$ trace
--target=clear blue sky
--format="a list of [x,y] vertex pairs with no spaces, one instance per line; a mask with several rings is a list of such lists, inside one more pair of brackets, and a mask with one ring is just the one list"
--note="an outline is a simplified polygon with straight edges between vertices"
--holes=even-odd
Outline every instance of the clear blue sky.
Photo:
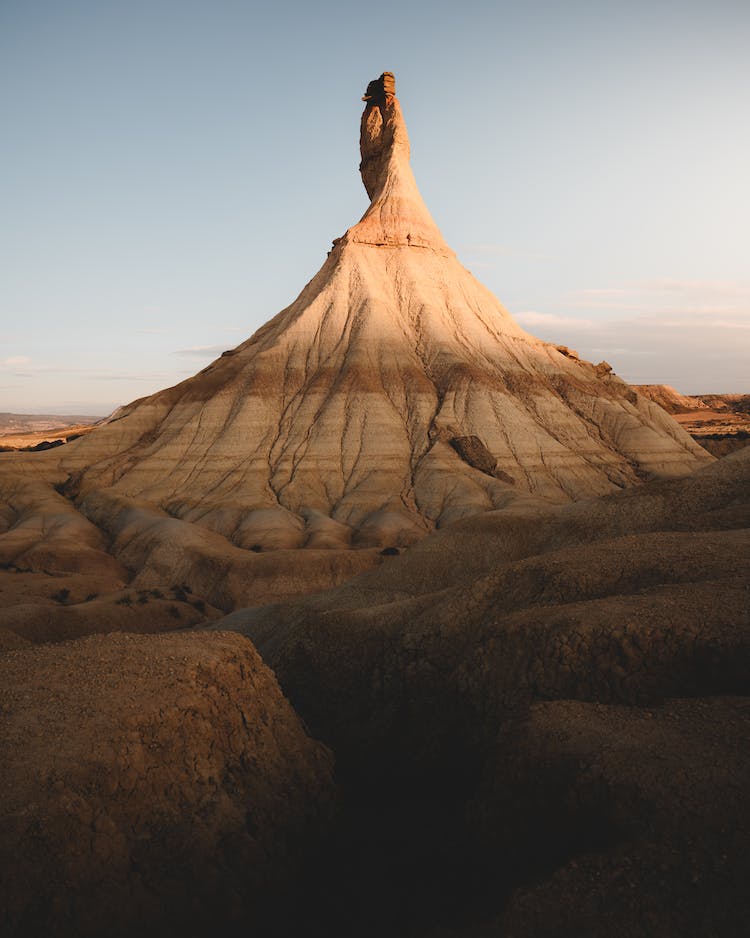
[[359,218],[368,203],[358,175],[358,125],[364,86],[386,68],[394,71],[412,142],[412,163],[426,203],[458,256],[533,334],[574,347],[587,358],[608,360],[627,381],[671,383],[684,392],[750,392],[750,54],[750,4],[745,0],[599,0],[484,2],[262,3],[233,0],[0,0],[0,103],[3,137],[0,183],[0,410],[99,413],[192,375],[223,349],[236,345],[294,298],[324,260],[331,241]]

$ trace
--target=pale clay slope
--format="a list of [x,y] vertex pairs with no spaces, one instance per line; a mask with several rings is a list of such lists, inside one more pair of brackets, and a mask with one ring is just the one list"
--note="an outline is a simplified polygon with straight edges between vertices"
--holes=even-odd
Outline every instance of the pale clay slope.
[[[389,95],[384,106],[367,105],[361,125],[362,177],[372,202],[361,221],[337,240],[324,265],[295,302],[244,343],[184,383],[124,407],[110,423],[60,453],[61,467],[76,477],[73,489],[85,514],[103,515],[103,501],[134,498],[145,511],[193,522],[221,534],[240,548],[333,548],[409,544],[437,526],[532,496],[559,501],[606,493],[645,478],[683,476],[711,459],[658,408],[604,369],[567,356],[524,332],[495,298],[462,267],[443,240],[419,194],[409,163],[409,142],[397,99]],[[498,464],[494,475],[470,466],[449,443],[457,437],[478,437]]]

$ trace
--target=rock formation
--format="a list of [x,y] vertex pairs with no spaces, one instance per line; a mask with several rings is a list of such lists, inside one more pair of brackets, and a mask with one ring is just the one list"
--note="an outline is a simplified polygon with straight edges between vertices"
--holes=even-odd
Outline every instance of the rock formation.
[[[455,259],[423,202],[409,164],[409,138],[389,72],[369,89],[361,124],[361,175],[371,203],[361,220],[335,241],[326,263],[293,303],[237,348],[227,352],[191,380],[122,408],[105,426],[60,452],[60,464],[73,478],[69,488],[87,515],[95,492],[98,513],[109,498],[137,499],[144,507],[216,531],[241,548],[402,546],[460,517],[506,505],[523,493],[559,501],[603,494],[650,477],[683,476],[709,458],[657,408],[604,368],[593,366],[525,333],[496,299]],[[488,457],[477,467],[450,443],[456,439],[474,439]]]
[[[361,123],[361,175],[371,203],[361,219],[336,240],[323,267],[294,302],[250,338],[183,383],[124,407],[87,435],[47,452],[0,454],[0,567],[21,573],[53,573],[72,596],[111,595],[116,603],[125,584],[144,591],[188,586],[199,600],[222,611],[326,589],[382,562],[381,550],[408,546],[436,528],[476,513],[528,503],[574,500],[627,487],[650,477],[682,476],[711,459],[661,409],[620,381],[606,364],[590,365],[570,350],[540,341],[521,330],[501,304],[459,264],[424,205],[409,164],[409,140],[391,74],[385,72],[369,89]],[[8,578],[0,568],[0,587],[20,610],[11,617],[23,636],[54,636],[54,617],[46,604],[29,603],[16,575]],[[58,635],[88,634],[94,626],[90,610],[66,611]],[[100,580],[85,587],[83,579],[96,571]]]

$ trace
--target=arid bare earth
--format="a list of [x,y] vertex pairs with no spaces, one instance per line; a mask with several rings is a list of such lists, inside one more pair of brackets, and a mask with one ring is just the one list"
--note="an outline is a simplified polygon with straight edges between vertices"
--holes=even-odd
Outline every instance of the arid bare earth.
[[33,447],[45,442],[63,441],[80,436],[89,431],[103,419],[99,417],[44,415],[23,415],[7,413],[0,413],[0,451],[5,449],[16,450]]
[[[294,303],[247,340],[180,385],[119,409],[102,428],[53,455],[79,507],[88,514],[88,496],[96,495],[97,510],[109,500],[136,499],[140,507],[215,531],[241,548],[406,546],[440,525],[532,495],[562,501],[613,491],[646,478],[680,476],[707,461],[706,455],[657,408],[613,375],[607,363],[591,364],[525,333],[496,299],[461,266],[439,232],[421,198],[409,164],[409,138],[396,97],[365,109],[361,127],[362,174],[371,204],[361,220],[337,239],[325,263]],[[453,442],[476,438],[492,459],[487,470],[472,465]]]
[[184,383],[122,408],[85,437],[44,452],[0,454],[0,653],[2,720],[0,846],[2,931],[10,935],[226,935],[426,938],[563,935],[744,937],[748,932],[747,709],[750,663],[750,449],[715,461],[662,408],[598,365],[527,335],[455,259],[425,208],[411,172],[405,124],[385,78],[368,97],[361,124],[362,177],[372,203],[359,223],[349,228],[297,300],[251,338]]

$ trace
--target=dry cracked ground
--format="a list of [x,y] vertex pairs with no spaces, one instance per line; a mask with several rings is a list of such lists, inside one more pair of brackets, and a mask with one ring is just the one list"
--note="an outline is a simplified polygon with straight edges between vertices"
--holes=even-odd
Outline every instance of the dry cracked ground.
[[[562,505],[525,504],[463,520],[392,556],[362,551],[364,573],[353,559],[327,583],[339,553],[331,552],[318,594],[247,608],[247,575],[212,542],[164,547],[169,538],[128,537],[127,509],[113,528],[99,528],[43,477],[3,485],[7,531],[0,539],[4,559],[0,697],[3,807],[0,828],[2,932],[9,935],[286,934],[485,938],[491,936],[738,936],[748,934],[750,718],[750,448],[679,480],[656,482],[602,498]],[[293,552],[279,551],[280,581],[292,583]],[[250,557],[250,562],[273,563],[274,551]]]

